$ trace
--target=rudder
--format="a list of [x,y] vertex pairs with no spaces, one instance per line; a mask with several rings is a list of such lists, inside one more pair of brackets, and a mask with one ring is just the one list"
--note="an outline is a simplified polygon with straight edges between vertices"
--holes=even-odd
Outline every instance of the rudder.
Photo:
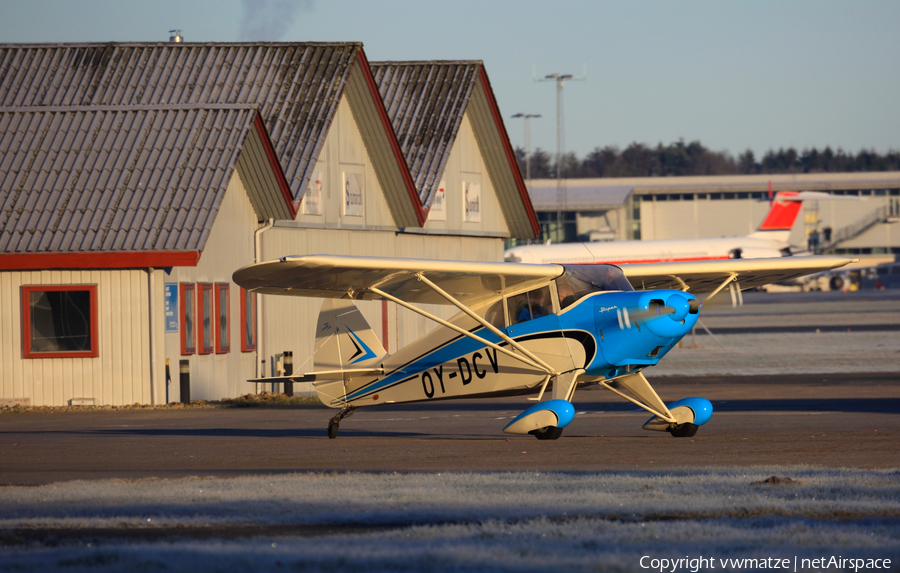
[[316,330],[315,355],[314,371],[370,368],[378,366],[387,353],[377,336],[353,301],[348,299],[325,299],[319,314]]
[[781,191],[776,194],[769,211],[757,230],[749,235],[750,237],[774,240],[786,243],[789,239],[792,228],[801,208],[803,198],[802,194],[794,191]]

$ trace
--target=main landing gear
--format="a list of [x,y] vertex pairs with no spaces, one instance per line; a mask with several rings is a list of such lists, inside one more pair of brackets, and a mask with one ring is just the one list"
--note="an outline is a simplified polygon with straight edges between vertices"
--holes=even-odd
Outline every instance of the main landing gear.
[[676,424],[678,425],[669,426],[666,430],[674,437],[693,437],[697,433],[699,426],[691,423]]
[[348,406],[343,409],[329,421],[327,432],[329,439],[334,439],[338,436],[339,424],[341,420],[353,414],[356,408],[355,406]]
[[557,440],[562,434],[563,428],[552,426],[542,428],[530,431],[529,434],[533,435],[540,440]]

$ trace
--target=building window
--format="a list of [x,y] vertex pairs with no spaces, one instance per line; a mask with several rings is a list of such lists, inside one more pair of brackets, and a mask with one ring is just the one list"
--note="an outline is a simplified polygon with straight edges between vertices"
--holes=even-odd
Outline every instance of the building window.
[[24,358],[95,357],[99,356],[97,306],[97,285],[68,285],[64,286],[22,286]]
[[199,346],[198,350],[199,354],[210,354],[214,352],[214,330],[215,326],[214,311],[214,302],[213,285],[209,283],[199,283],[198,285],[200,290],[199,294],[198,307],[199,312],[198,321],[198,336]]
[[257,339],[256,325],[257,323],[257,295],[242,288],[240,290],[240,307],[241,317],[240,321],[241,329],[241,351],[244,352],[256,351]]
[[182,328],[181,329],[181,351],[182,355],[191,355],[196,353],[196,334],[195,330],[196,318],[196,313],[195,284],[180,283],[180,316]]
[[228,284],[217,284],[215,291],[215,310],[217,333],[215,350],[218,355],[230,352],[230,302],[229,291],[230,289]]

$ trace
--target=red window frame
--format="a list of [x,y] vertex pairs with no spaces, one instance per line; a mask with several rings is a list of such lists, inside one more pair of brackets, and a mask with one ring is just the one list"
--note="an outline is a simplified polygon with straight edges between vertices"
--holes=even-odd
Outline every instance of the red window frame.
[[[240,311],[241,315],[240,324],[241,352],[252,352],[256,350],[257,346],[257,295],[240,287]],[[248,344],[248,329],[252,336],[252,344]],[[247,303],[249,299],[250,303],[250,307],[248,315]]]
[[[226,283],[217,283],[215,286],[215,329],[216,333],[215,350],[216,354],[225,354],[230,352],[230,285]],[[222,323],[223,316],[225,321],[224,326]]]
[[[195,295],[196,285],[192,283],[180,283],[179,293],[180,321],[181,355],[191,355],[196,354],[197,313],[196,297]],[[187,337],[188,324],[187,317],[187,301],[191,300],[191,336]]]
[[[91,358],[99,356],[97,285],[31,285],[33,286],[21,286],[22,300],[23,355],[25,359],[45,358]],[[61,292],[84,291],[89,292],[90,315],[90,337],[91,349],[87,351],[61,351],[45,352],[33,351],[31,343],[32,339],[31,308],[31,292]]]
[[[204,355],[211,354],[215,351],[215,308],[213,287],[213,283],[198,283],[199,290],[197,300],[198,319],[197,324],[198,325],[197,332],[198,354]],[[208,316],[205,304],[205,296],[208,296],[209,305],[208,310]],[[207,333],[209,340],[209,346],[206,345]],[[208,322],[208,327],[204,325]]]

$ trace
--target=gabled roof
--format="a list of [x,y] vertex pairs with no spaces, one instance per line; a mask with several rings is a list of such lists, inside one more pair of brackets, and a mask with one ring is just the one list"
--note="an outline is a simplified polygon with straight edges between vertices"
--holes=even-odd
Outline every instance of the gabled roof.
[[290,194],[280,168],[268,158],[272,148],[254,105],[230,105],[222,106],[145,106],[138,109],[114,106],[82,107],[0,108],[0,254],[0,268],[111,268],[195,265],[203,249],[235,168],[256,171],[251,199],[260,218],[288,213]]
[[463,61],[459,62],[372,62],[371,68],[420,197],[425,205],[430,206],[455,140],[472,92],[476,83],[481,62]]
[[539,235],[539,227],[491,88],[481,61],[412,61],[408,62],[374,62],[370,65],[422,203],[429,208],[434,198],[465,113],[470,112],[474,132],[512,235],[525,238]]
[[[374,118],[359,124],[383,188],[394,191],[388,200],[399,226],[423,225],[425,216],[399,149],[389,122],[381,119],[383,106],[372,81],[369,87],[365,79],[371,77],[360,43],[101,43],[93,44],[0,44],[0,107],[86,106],[233,105],[257,105],[294,198],[299,202],[313,172],[341,98],[350,82],[364,85],[350,103],[355,115],[362,110],[362,118]],[[292,217],[299,205],[292,205]]]

